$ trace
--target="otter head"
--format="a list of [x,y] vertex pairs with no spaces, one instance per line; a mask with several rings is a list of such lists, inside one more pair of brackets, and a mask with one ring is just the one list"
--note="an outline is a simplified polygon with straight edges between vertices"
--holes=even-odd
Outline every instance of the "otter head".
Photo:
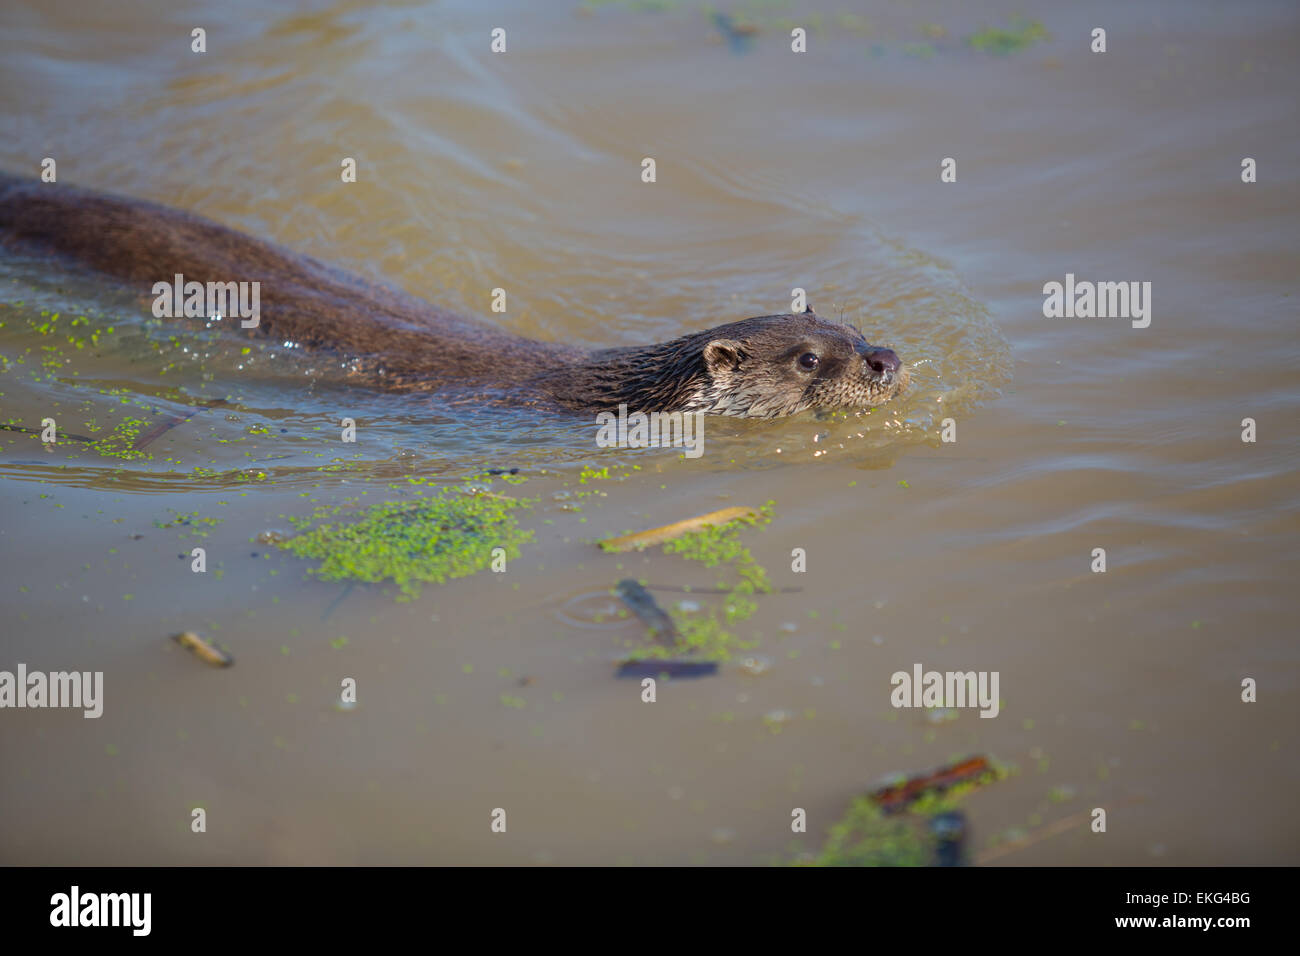
[[705,376],[688,409],[733,416],[766,418],[783,416],[814,408],[868,407],[882,404],[900,392],[907,384],[908,374],[892,349],[871,346],[856,328],[818,318],[810,311],[800,314],[755,317],[715,328],[704,334],[701,354]]

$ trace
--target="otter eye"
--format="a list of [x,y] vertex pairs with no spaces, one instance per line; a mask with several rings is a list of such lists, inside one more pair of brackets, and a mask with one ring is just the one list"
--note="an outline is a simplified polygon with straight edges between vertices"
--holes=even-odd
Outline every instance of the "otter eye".
[[820,360],[816,354],[810,352],[802,354],[798,361],[799,365],[805,370],[812,371],[818,367]]

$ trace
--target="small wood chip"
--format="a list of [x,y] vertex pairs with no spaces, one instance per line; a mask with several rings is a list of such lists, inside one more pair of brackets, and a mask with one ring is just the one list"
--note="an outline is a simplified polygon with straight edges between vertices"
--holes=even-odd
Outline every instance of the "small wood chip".
[[219,667],[229,667],[234,663],[233,658],[206,641],[195,633],[187,631],[172,636],[177,643],[191,651],[202,660],[211,665]]

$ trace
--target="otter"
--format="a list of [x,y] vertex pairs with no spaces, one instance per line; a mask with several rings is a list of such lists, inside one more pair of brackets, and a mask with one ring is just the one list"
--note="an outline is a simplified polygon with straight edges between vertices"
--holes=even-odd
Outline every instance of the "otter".
[[260,283],[260,324],[245,333],[342,355],[356,384],[391,392],[455,392],[458,397],[586,414],[626,407],[641,412],[697,412],[751,418],[775,418],[806,410],[878,406],[905,388],[908,376],[895,352],[871,345],[856,328],[806,313],[750,317],[653,345],[592,350],[528,339],[450,313],[392,288],[344,272],[201,217],[150,202],[0,174],[0,249],[56,258],[140,289],[180,274],[199,283],[243,281]]

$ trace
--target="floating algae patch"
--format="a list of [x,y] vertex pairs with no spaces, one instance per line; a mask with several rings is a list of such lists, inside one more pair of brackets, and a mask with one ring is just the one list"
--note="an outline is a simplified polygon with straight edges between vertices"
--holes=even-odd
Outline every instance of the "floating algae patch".
[[702,660],[728,660],[733,650],[749,650],[757,645],[757,640],[741,640],[734,632],[735,626],[750,618],[758,607],[753,596],[772,591],[766,573],[738,537],[744,527],[765,525],[771,521],[774,503],[769,501],[755,513],[739,517],[725,524],[706,526],[696,531],[689,532],[664,544],[664,552],[700,562],[707,568],[728,568],[730,574],[716,583],[722,593],[719,604],[696,614],[675,610],[670,614],[679,636],[674,647],[657,644],[636,649],[629,654],[629,660],[666,659],[688,654]]
[[732,53],[740,55],[751,52],[762,39],[775,43],[798,27],[821,39],[869,41],[865,51],[872,56],[882,56],[901,49],[902,55],[926,61],[941,53],[948,55],[967,48],[1000,56],[1017,53],[1050,36],[1041,22],[1013,14],[1005,27],[987,27],[960,37],[943,25],[928,22],[919,25],[924,42],[906,42],[897,17],[885,13],[879,25],[858,14],[843,12],[826,14],[811,10],[795,10],[790,0],[732,0],[725,5],[726,11],[715,10],[712,2],[705,2],[697,12],[693,5],[672,0],[584,0],[578,10],[592,15],[602,8],[619,7],[631,11],[651,10],[685,18],[702,17],[717,32],[709,35],[712,42],[726,43]]
[[155,519],[154,526],[159,529],[184,528],[189,530],[182,533],[180,537],[207,537],[209,533],[208,529],[214,528],[222,523],[226,519],[201,517],[197,511],[186,513],[177,512],[173,509],[168,509],[175,516],[167,521]]
[[[112,432],[96,438],[87,446],[102,457],[111,457],[123,460],[150,459],[151,455],[136,447],[140,435],[152,424],[148,421],[140,418],[128,417],[117,423]],[[87,424],[87,430],[93,433],[102,431],[102,427],[92,422]]]
[[884,814],[868,797],[859,797],[854,800],[846,814],[830,828],[825,845],[817,856],[803,865],[828,866],[927,866],[933,860],[937,843],[937,838],[904,816]]
[[[951,861],[945,861],[943,828],[935,825],[960,816],[959,806],[963,798],[979,786],[1003,779],[1010,775],[1010,769],[994,761],[978,758],[983,771],[979,776],[946,781],[941,788],[922,788],[903,812],[892,811],[878,799],[881,791],[856,797],[843,817],[830,827],[826,841],[820,853],[813,858],[798,861],[799,865],[832,866],[911,866],[952,865]],[[978,762],[973,758],[951,766],[958,767]]]
[[449,579],[468,576],[492,566],[495,549],[501,548],[507,561],[520,557],[522,544],[533,538],[533,531],[520,529],[514,513],[532,502],[485,493],[471,494],[462,489],[445,489],[437,494],[414,502],[383,503],[365,508],[354,521],[325,524],[276,545],[296,555],[322,562],[308,573],[328,581],[350,580],[374,583],[390,579],[402,590],[401,601],[417,598],[423,582],[442,583]]
[[1009,28],[986,28],[968,37],[967,41],[973,49],[1004,56],[1027,48],[1040,40],[1048,38],[1048,33],[1041,22],[1028,20],[1021,16],[1011,16]]

